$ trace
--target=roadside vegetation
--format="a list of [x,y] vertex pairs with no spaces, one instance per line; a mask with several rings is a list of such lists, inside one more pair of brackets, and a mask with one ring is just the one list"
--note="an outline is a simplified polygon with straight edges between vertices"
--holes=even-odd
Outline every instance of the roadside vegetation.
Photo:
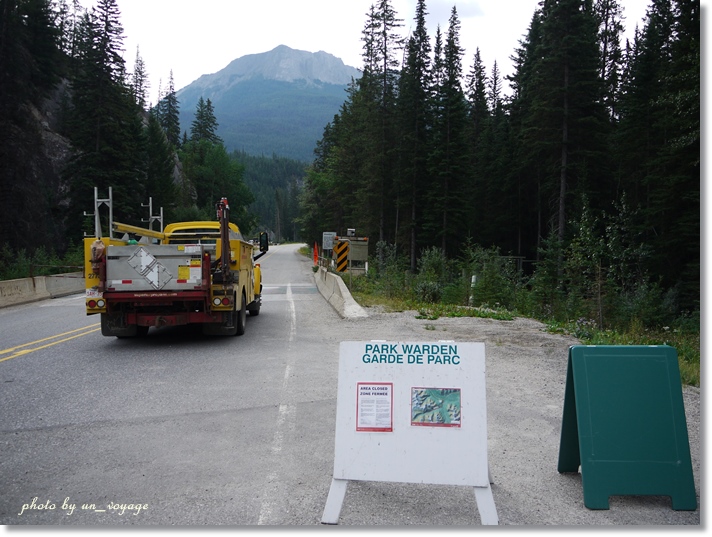
[[41,246],[30,252],[24,249],[15,250],[6,243],[0,247],[0,281],[81,271],[83,267],[83,249],[82,244],[70,247],[65,254],[61,256],[45,247]]
[[[434,320],[440,317],[481,317],[508,321],[518,316],[537,319],[545,324],[548,331],[574,336],[584,344],[609,345],[668,345],[677,349],[682,383],[700,387],[700,311],[677,313],[672,306],[675,297],[644,279],[617,284],[610,271],[603,271],[596,263],[590,272],[582,266],[582,260],[568,251],[564,257],[564,271],[558,280],[555,274],[547,274],[547,256],[545,252],[534,274],[526,274],[517,258],[501,256],[496,249],[486,249],[469,244],[463,249],[464,255],[458,260],[448,259],[435,247],[424,250],[418,262],[418,270],[415,274],[408,269],[408,260],[397,255],[395,246],[379,242],[366,274],[361,276],[342,276],[355,300],[364,307],[380,306],[387,311],[415,311],[418,318]],[[303,254],[311,256],[311,249],[304,247]]]

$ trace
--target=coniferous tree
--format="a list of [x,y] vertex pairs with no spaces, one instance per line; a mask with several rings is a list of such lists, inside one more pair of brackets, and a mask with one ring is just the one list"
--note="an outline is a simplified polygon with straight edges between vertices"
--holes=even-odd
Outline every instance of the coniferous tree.
[[471,230],[462,228],[468,208],[470,189],[470,175],[468,164],[470,154],[466,137],[468,125],[466,99],[461,86],[462,72],[462,57],[464,53],[459,43],[460,24],[456,8],[452,7],[446,40],[442,50],[442,56],[438,57],[438,39],[436,35],[435,64],[436,80],[434,100],[435,117],[433,131],[433,148],[429,157],[429,162],[433,184],[430,194],[428,224],[431,235],[438,242],[443,254],[455,254],[460,237],[468,235]]
[[222,143],[222,139],[217,134],[218,123],[215,115],[213,106],[210,99],[204,100],[202,95],[197,103],[195,117],[191,125],[191,141],[195,142],[200,141],[206,141],[215,144]]
[[160,124],[155,109],[148,114],[148,124],[146,128],[146,147],[147,159],[145,189],[147,195],[153,199],[154,207],[164,207],[167,213],[166,217],[170,218],[169,212],[176,204],[177,193],[173,180],[173,174],[175,165],[174,158],[174,153]]
[[517,249],[517,253],[533,259],[538,259],[541,242],[547,234],[541,186],[544,164],[536,153],[536,125],[529,125],[529,118],[532,113],[534,85],[538,57],[536,52],[541,38],[541,10],[535,10],[527,32],[511,58],[514,63],[515,70],[513,75],[507,77],[512,93],[506,106],[510,125],[513,156],[510,162],[508,175],[514,194],[515,208],[511,222],[512,229],[522,247]]
[[399,82],[397,110],[399,121],[398,174],[400,198],[405,212],[403,219],[406,223],[404,236],[408,245],[411,271],[415,272],[417,268],[418,243],[420,230],[422,226],[422,200],[428,185],[427,155],[429,142],[429,131],[432,125],[431,102],[431,46],[427,32],[425,19],[427,12],[424,0],[418,0],[415,19],[416,27],[407,43],[405,61],[400,75]]
[[70,113],[69,136],[77,152],[66,170],[66,175],[70,182],[70,212],[68,216],[72,229],[81,230],[78,216],[93,209],[94,187],[99,187],[100,196],[107,196],[109,186],[113,188],[115,218],[134,224],[140,222],[140,204],[144,198],[143,188],[145,157],[143,150],[145,146],[140,113],[127,82],[122,52],[123,32],[116,0],[100,0],[92,12],[86,14],[81,22],[78,74],[73,83],[73,107]]
[[55,17],[55,24],[59,34],[59,49],[69,58],[74,58],[76,55],[76,31],[79,18],[80,19],[83,9],[79,0],[60,0],[56,2]]
[[622,7],[617,0],[596,0],[594,8],[599,28],[598,35],[601,58],[601,78],[605,87],[604,100],[611,121],[616,121],[618,117],[617,107],[620,89],[620,78],[623,65],[623,55],[621,47],[621,36],[624,29],[622,18]]
[[596,21],[591,1],[587,0],[543,1],[534,15],[526,41],[518,51],[516,62],[517,71],[512,79],[514,92],[511,111],[512,124],[517,138],[517,191],[522,193],[520,211],[524,218],[520,224],[526,234],[536,229],[536,241],[528,240],[530,256],[539,250],[530,246],[539,242],[553,229],[560,242],[565,240],[568,217],[585,192],[591,192],[591,202],[597,209],[610,193],[611,186],[604,159],[606,129],[605,112],[602,105],[603,85],[601,81]]
[[391,0],[380,0],[372,12],[364,33],[365,38],[364,52],[371,57],[364,57],[364,71],[361,78],[364,102],[373,115],[372,120],[366,123],[373,132],[374,151],[368,163],[368,170],[363,176],[359,195],[365,206],[370,208],[368,228],[376,231],[380,240],[385,240],[388,227],[392,229],[391,224],[397,217],[393,212],[393,204],[388,202],[392,195],[394,171],[393,158],[393,150],[395,143],[394,119],[398,69],[399,65],[397,53],[402,49],[402,41],[395,32],[402,25],[391,4]]
[[466,95],[468,100],[469,124],[467,132],[470,147],[472,184],[467,196],[470,200],[471,210],[467,212],[467,227],[475,233],[474,237],[480,241],[486,240],[488,234],[486,228],[491,219],[482,217],[485,213],[485,209],[498,200],[491,198],[492,187],[496,184],[487,177],[486,172],[487,163],[494,148],[490,147],[490,114],[487,95],[487,78],[484,65],[478,48],[475,53],[474,60],[471,70],[467,77]]
[[479,220],[480,224],[489,234],[480,242],[484,245],[495,245],[500,247],[502,251],[522,256],[524,248],[522,241],[520,226],[512,224],[518,222],[522,199],[515,179],[516,175],[512,173],[514,158],[514,144],[512,138],[510,117],[505,110],[505,103],[501,93],[501,77],[497,63],[495,61],[488,82],[487,95],[490,114],[485,137],[481,151],[488,151],[481,170],[482,175],[480,179],[487,182],[492,193],[490,197],[492,205],[486,213],[486,222]]
[[180,132],[179,109],[179,102],[176,95],[173,73],[172,69],[170,72],[168,87],[165,95],[161,98],[157,107],[159,120],[169,142],[175,148],[179,148],[181,143]]
[[140,55],[138,46],[137,45],[134,70],[131,76],[131,87],[136,103],[142,110],[147,108],[148,102],[148,92],[150,88],[149,76],[143,59]]

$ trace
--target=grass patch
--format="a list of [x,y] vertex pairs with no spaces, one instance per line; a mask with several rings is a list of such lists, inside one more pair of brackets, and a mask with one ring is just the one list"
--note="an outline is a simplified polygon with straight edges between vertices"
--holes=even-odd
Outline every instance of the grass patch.
[[592,345],[667,345],[673,347],[677,350],[681,379],[683,384],[700,387],[700,336],[699,331],[667,327],[656,330],[644,328],[639,322],[634,321],[626,331],[619,331],[607,329],[603,330],[596,328],[594,321],[579,320],[574,322],[563,323],[550,321],[547,325],[547,330],[552,333],[567,334],[580,339],[583,344]]
[[440,317],[449,317],[453,318],[468,317],[486,318],[500,320],[511,321],[515,318],[512,313],[502,308],[495,309],[487,307],[470,307],[447,304],[428,304],[426,305],[421,305],[418,309],[419,314],[415,317],[421,319],[434,320]]

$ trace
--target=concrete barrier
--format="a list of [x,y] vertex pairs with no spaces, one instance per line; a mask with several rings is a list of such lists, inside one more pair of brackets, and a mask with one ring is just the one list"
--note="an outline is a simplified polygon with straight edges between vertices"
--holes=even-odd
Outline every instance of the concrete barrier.
[[342,318],[359,318],[368,317],[366,311],[354,300],[342,279],[338,276],[330,272],[323,267],[319,267],[319,269],[314,275],[316,284],[319,291],[332,306]]
[[[50,276],[46,276],[0,281],[0,308],[15,305],[79,293],[86,289],[82,272],[77,272]],[[354,300],[342,279],[321,266],[314,276],[318,290],[342,318],[359,318],[368,317],[366,311]]]
[[77,272],[48,276],[40,276],[32,278],[26,278],[0,281],[0,308],[79,293],[85,289],[85,282],[82,272]]

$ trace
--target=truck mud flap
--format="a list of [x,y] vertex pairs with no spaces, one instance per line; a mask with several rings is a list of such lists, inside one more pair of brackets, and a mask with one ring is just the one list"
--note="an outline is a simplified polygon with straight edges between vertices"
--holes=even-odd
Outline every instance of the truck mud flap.
[[103,336],[130,337],[134,337],[138,335],[138,327],[135,325],[126,325],[125,316],[120,314],[101,313],[101,331]]

